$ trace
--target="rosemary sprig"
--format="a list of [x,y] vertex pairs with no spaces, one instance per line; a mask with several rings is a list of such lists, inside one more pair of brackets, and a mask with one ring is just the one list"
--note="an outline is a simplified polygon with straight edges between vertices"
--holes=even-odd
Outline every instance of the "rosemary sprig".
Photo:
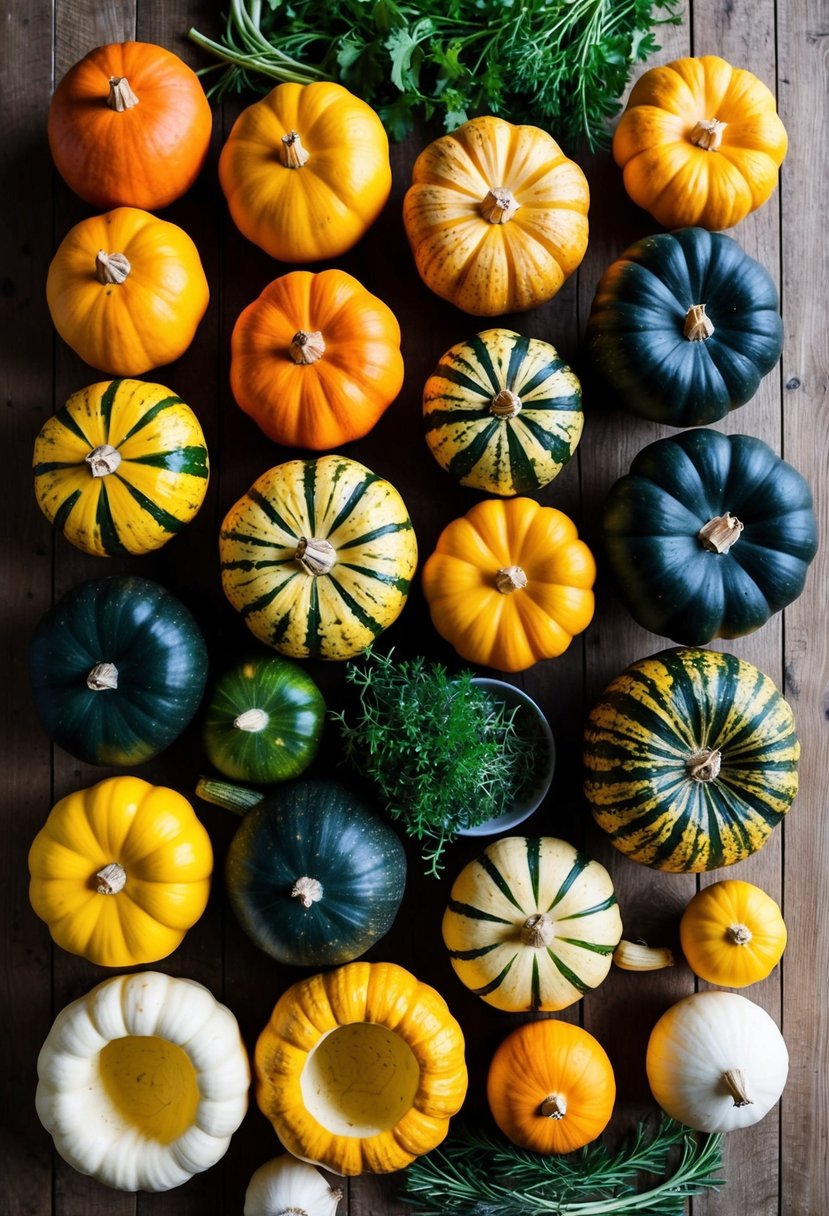
[[[415,1161],[405,1173],[402,1198],[420,1216],[641,1216],[684,1216],[686,1198],[721,1185],[722,1136],[702,1136],[664,1116],[658,1124],[648,1120],[639,1123],[629,1139],[612,1156],[601,1141],[567,1156],[543,1156],[468,1130],[451,1135],[438,1149]],[[653,1175],[659,1180],[647,1189],[639,1189],[642,1175]]]

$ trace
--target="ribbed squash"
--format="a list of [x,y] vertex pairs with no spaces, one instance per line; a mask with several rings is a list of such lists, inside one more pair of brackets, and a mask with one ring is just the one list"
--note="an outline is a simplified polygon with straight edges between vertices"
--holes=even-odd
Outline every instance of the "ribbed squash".
[[403,610],[417,562],[417,543],[405,505],[394,487],[359,463],[336,454],[313,460],[288,462],[267,471],[229,511],[221,528],[220,549],[223,588],[228,598],[257,638],[284,654],[297,658],[347,659],[363,651]]
[[464,485],[503,496],[535,491],[555,478],[573,454],[581,436],[583,425],[580,382],[551,344],[504,329],[490,329],[450,348],[442,357],[424,389],[423,405],[427,443],[438,463]]
[[463,983],[490,1005],[509,1012],[561,1010],[577,1001],[603,981],[610,968],[612,954],[622,935],[622,922],[609,872],[564,841],[550,837],[532,838],[508,837],[488,846],[482,855],[464,868],[453,885],[441,928],[454,970]]
[[733,988],[741,988],[766,978],[780,961],[787,942],[787,930],[778,905],[765,891],[750,883],[729,878],[702,888],[688,903],[680,922],[680,941],[688,964],[696,975],[710,983]]
[[150,552],[164,545],[192,519],[204,501],[209,475],[207,451],[201,426],[192,410],[169,388],[132,379],[96,383],[72,395],[63,408],[45,423],[35,442],[33,465],[37,502],[48,519],[78,548],[101,557]]
[[590,713],[584,741],[585,793],[594,815],[619,850],[637,862],[670,872],[699,872],[737,863],[763,846],[796,797],[799,748],[791,708],[768,677],[752,665],[729,654],[691,648],[670,650],[639,661],[611,682]]

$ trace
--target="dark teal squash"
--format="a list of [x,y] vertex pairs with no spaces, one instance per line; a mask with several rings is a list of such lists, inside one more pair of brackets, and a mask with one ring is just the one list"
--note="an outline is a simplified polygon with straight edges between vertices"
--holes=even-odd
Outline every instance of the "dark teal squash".
[[331,780],[299,780],[277,790],[246,813],[230,845],[226,866],[226,881],[231,905],[243,929],[259,948],[282,964],[311,967],[341,964],[359,957],[390,929],[405,889],[406,860],[398,835],[346,786]]
[[30,673],[35,704],[43,726],[50,738],[75,757],[90,764],[128,766],[140,764],[167,748],[189,724],[201,702],[207,673],[207,653],[204,640],[189,610],[161,586],[143,578],[118,576],[85,582],[68,591],[38,625],[30,647]]
[[629,473],[612,487],[605,503],[603,523],[605,550],[621,598],[639,625],[679,642],[697,646],[717,637],[734,638],[754,631],[801,594],[809,564],[817,548],[817,528],[810,489],[802,476],[759,439],[741,435],[729,436],[703,429],[659,440],[638,453]]
[[767,271],[728,236],[698,228],[688,228],[644,238],[631,246],[608,268],[598,285],[587,327],[587,343],[593,370],[610,395],[632,411],[651,420],[675,426],[699,426],[717,421],[755,395],[762,378],[775,366],[782,350],[782,328],[776,288]]
[[271,656],[247,659],[224,673],[217,681],[208,698],[203,734],[206,755],[215,768],[230,778],[267,785],[289,780],[301,774],[316,755],[325,718],[326,706],[318,687],[297,663]]

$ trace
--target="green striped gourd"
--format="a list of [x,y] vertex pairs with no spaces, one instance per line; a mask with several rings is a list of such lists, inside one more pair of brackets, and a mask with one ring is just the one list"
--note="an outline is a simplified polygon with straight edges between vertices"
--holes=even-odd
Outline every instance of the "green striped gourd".
[[117,379],[92,385],[73,394],[63,408],[45,423],[35,442],[33,465],[37,501],[42,511],[73,545],[98,557],[147,553],[164,545],[193,518],[203,502],[208,482],[208,457],[202,430],[194,412],[167,387],[131,379]]
[[611,683],[590,712],[584,740],[585,793],[594,815],[619,850],[637,862],[670,872],[700,872],[739,862],[763,846],[796,797],[799,748],[792,711],[770,678],[749,663],[726,653],[679,647],[636,662]]
[[337,454],[316,459],[291,461],[267,470],[228,512],[219,537],[224,592],[257,638],[291,658],[347,659],[365,650],[383,630],[393,623],[405,605],[417,561],[417,544],[409,515],[397,490],[363,465]]
[[490,329],[447,350],[425,385],[423,404],[427,442],[438,463],[464,485],[503,496],[531,493],[553,480],[575,451],[583,429],[580,383],[574,373],[564,364],[553,345],[504,329]]
[[506,1011],[557,1011],[571,1005],[604,980],[611,966],[611,956],[622,935],[622,921],[609,872],[564,841],[550,837],[532,838],[508,837],[489,845],[481,856],[467,865],[456,879],[443,920],[443,936],[454,970],[462,982],[489,1004]]

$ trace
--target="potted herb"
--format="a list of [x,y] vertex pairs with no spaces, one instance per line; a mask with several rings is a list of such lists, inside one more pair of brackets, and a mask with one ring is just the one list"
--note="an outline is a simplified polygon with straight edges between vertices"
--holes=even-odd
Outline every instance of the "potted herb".
[[525,693],[499,680],[478,680],[470,670],[452,676],[442,665],[429,665],[421,656],[405,661],[369,652],[362,663],[349,663],[345,678],[359,689],[358,703],[352,717],[343,712],[332,715],[340,726],[346,759],[355,770],[374,783],[389,815],[402,824],[407,834],[419,840],[428,873],[438,876],[445,845],[460,835],[501,831],[527,817],[540,803],[551,784],[554,760],[553,739],[544,715]]

